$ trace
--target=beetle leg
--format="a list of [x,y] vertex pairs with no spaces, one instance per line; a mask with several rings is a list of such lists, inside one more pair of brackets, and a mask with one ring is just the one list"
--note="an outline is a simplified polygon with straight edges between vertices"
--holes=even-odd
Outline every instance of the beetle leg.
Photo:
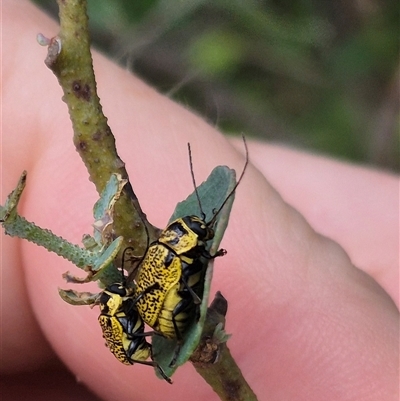
[[132,362],[144,365],[155,367],[164,379],[165,380],[170,384],[172,384],[172,380],[167,376],[163,370],[156,362],[152,361],[140,361],[132,359]]
[[188,291],[192,297],[195,304],[199,304],[203,301],[202,300],[194,291],[188,284],[184,276],[181,276],[181,280],[184,286]]
[[176,339],[177,339],[177,344],[174,351],[174,355],[169,365],[171,367],[173,367],[176,363],[176,361],[178,357],[182,346],[183,340],[182,334],[178,326],[176,319],[177,316],[185,311],[192,303],[193,302],[192,298],[183,298],[177,305],[173,311],[172,314],[172,322],[174,327]]

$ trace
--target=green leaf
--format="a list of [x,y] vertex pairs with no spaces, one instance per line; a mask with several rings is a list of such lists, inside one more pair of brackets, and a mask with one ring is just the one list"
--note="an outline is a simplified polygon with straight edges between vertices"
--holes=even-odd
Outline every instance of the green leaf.
[[95,221],[94,226],[94,240],[101,246],[108,245],[112,236],[114,207],[116,202],[120,197],[123,188],[127,182],[127,180],[122,178],[122,175],[113,173],[115,174],[111,174],[110,178],[101,194],[100,199],[94,204],[93,213]]
[[64,290],[59,288],[58,291],[61,298],[66,302],[72,305],[94,305],[97,301],[99,297],[99,293],[95,294],[88,292],[79,292],[71,289],[69,290]]
[[112,263],[119,251],[122,245],[123,241],[123,237],[118,237],[103,251],[95,261],[94,265],[92,267],[92,271],[97,272],[99,272]]
[[[198,321],[194,321],[184,334],[184,342],[181,349],[175,367],[168,367],[173,357],[176,346],[176,341],[167,339],[163,337],[155,335],[152,342],[153,346],[153,355],[155,360],[162,368],[167,375],[171,376],[178,367],[187,361],[199,343],[205,320],[208,305],[211,282],[213,270],[213,260],[208,263],[205,261],[204,265],[205,267],[204,290],[202,300],[200,307],[200,317]],[[202,208],[206,216],[206,222],[211,220],[215,211],[219,209],[236,184],[236,176],[235,171],[225,166],[218,166],[212,172],[206,181],[198,187],[198,191]],[[230,213],[234,199],[233,194],[226,203],[222,210],[218,215],[215,227],[215,234],[214,239],[207,244],[207,249],[213,254],[217,251],[228,223]],[[201,217],[201,213],[195,193],[192,193],[186,200],[178,204],[170,221],[171,222],[178,218],[190,215],[196,215]]]

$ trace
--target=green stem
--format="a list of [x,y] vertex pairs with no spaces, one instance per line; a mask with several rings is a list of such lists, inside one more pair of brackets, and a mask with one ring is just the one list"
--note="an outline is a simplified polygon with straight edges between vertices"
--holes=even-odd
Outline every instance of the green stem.
[[222,401],[258,401],[256,396],[244,378],[239,368],[231,354],[228,347],[225,344],[220,347],[219,357],[217,362],[204,364],[198,363],[193,363],[196,370],[213,389],[218,395]]
[[69,242],[61,237],[54,234],[49,230],[40,228],[33,223],[28,221],[17,214],[13,220],[12,224],[7,221],[3,223],[3,226],[7,235],[14,236],[27,240],[45,248],[49,251],[53,252],[62,257],[70,261],[80,268],[84,268],[93,265],[96,257],[91,253],[80,247]]
[[26,183],[26,172],[23,172],[16,188],[9,196],[4,207],[0,207],[0,220],[4,228],[7,235],[14,236],[27,240],[45,248],[72,262],[79,267],[83,268],[87,266],[93,266],[97,257],[93,253],[79,247],[54,234],[49,230],[40,228],[17,214],[17,208],[18,204]]
[[218,395],[222,401],[257,401],[257,398],[243,376],[240,369],[233,358],[226,343],[230,336],[225,333],[224,329],[228,303],[221,293],[217,292],[216,296],[208,309],[204,327],[199,345],[192,355],[190,359],[196,370],[213,389]]
[[[59,35],[51,40],[45,62],[56,76],[64,92],[64,100],[68,107],[74,133],[73,140],[76,148],[88,170],[91,179],[100,195],[112,173],[118,173],[124,178],[129,179],[124,163],[117,154],[114,137],[103,113],[97,92],[90,48],[90,40],[88,32],[88,20],[85,0],[58,0],[60,23],[61,27]],[[129,182],[127,183],[115,208],[114,236],[123,236],[125,244],[122,249],[129,245],[133,247],[137,256],[144,253],[147,245],[148,235],[144,226],[146,224],[150,239],[154,238],[157,230],[148,222],[140,207],[138,200]]]

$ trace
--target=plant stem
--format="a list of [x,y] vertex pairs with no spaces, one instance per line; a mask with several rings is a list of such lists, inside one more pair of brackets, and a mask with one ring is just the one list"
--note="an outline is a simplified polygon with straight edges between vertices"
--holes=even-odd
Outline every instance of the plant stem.
[[212,364],[207,364],[193,363],[196,370],[213,389],[218,395],[222,401],[258,401],[256,396],[244,378],[238,366],[232,356],[226,344],[222,344],[220,351],[218,361]]
[[0,220],[4,228],[7,235],[14,236],[27,240],[45,248],[72,262],[77,266],[83,268],[87,266],[91,266],[95,263],[96,255],[76,245],[70,243],[64,239],[54,234],[49,230],[40,228],[17,214],[17,208],[18,204],[26,183],[26,172],[22,173],[17,186],[9,196],[4,207],[0,207]]
[[225,319],[228,305],[226,300],[219,291],[207,311],[206,320],[200,343],[190,359],[196,370],[213,389],[218,395],[222,401],[258,401],[256,396],[246,381],[231,354],[229,349],[226,344],[229,337],[224,331]]
[[[60,24],[60,34],[51,40],[45,62],[56,76],[64,92],[63,100],[67,104],[74,131],[73,140],[76,148],[88,170],[91,179],[100,195],[112,173],[118,173],[124,178],[129,179],[124,163],[117,154],[114,137],[103,113],[97,92],[90,48],[90,40],[88,30],[88,20],[85,0],[58,0]],[[128,181],[115,208],[114,237],[123,236],[125,246],[132,246],[135,250],[135,255],[141,255],[145,252],[149,234],[151,241],[155,236],[157,229],[148,223],[130,183]]]

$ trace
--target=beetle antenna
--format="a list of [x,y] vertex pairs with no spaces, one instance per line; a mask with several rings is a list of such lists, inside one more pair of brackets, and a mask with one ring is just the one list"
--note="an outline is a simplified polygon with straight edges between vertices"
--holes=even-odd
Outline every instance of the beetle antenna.
[[213,226],[215,223],[217,217],[229,199],[235,192],[243,177],[245,172],[248,165],[249,159],[248,149],[245,137],[243,134],[242,137],[245,149],[245,163],[243,169],[239,178],[234,187],[225,199],[221,206],[219,208],[214,214],[212,219],[207,224],[207,226]]
[[190,169],[192,181],[194,188],[197,200],[198,200],[199,207],[202,219],[203,220],[205,220],[206,216],[202,208],[200,199],[194,175],[192,159],[192,156],[190,143],[188,143],[188,149],[189,157]]
[[134,248],[132,246],[128,246],[128,247],[124,249],[122,257],[122,267],[123,283],[126,284],[126,282],[130,282],[134,279],[136,271],[145,258],[148,248],[149,248],[150,240],[149,230],[144,217],[143,218],[143,213],[140,209],[139,207],[139,210],[133,202],[134,209],[135,208],[144,227],[146,235],[146,249],[144,253],[140,259],[134,264],[137,266],[135,266],[126,278],[125,277],[123,273],[125,260],[125,255],[128,250],[134,251]]
[[124,274],[124,269],[125,259],[126,253],[128,250],[133,251],[134,248],[132,247],[126,247],[123,252],[122,257],[121,270],[122,280],[122,284],[125,285],[126,283],[126,278]]
[[[131,281],[134,279],[136,271],[143,261],[147,253],[150,243],[150,237],[148,228],[145,220],[142,216],[140,212],[139,214],[140,218],[142,221],[146,234],[147,239],[146,242],[146,249],[141,258],[136,262],[136,266],[135,267],[130,273],[127,279],[127,281]],[[131,248],[133,251],[133,247],[129,247],[127,249]],[[123,252],[125,253],[126,250]]]

